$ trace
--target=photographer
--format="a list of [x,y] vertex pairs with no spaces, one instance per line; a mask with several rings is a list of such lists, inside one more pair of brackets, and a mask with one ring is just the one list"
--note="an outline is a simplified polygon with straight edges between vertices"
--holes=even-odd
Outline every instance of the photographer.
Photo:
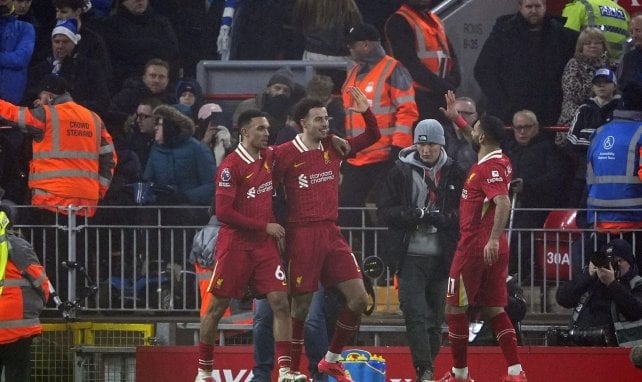
[[618,342],[615,335],[614,322],[614,317],[620,317],[628,322],[642,319],[642,278],[638,274],[638,267],[631,246],[627,241],[620,239],[615,239],[608,243],[604,250],[592,255],[588,266],[583,273],[579,274],[571,281],[560,286],[556,294],[557,302],[562,306],[568,308],[574,308],[569,329],[565,330],[554,329],[549,331],[549,344],[590,346],[617,346]]

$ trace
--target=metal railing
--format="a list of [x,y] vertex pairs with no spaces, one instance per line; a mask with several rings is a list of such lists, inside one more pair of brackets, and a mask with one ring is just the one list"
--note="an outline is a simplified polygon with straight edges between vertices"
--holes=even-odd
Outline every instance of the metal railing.
[[[118,223],[102,218],[89,219],[77,214],[83,207],[66,207],[53,225],[31,225],[19,219],[16,227],[32,244],[46,268],[48,275],[64,299],[75,300],[78,287],[84,280],[75,280],[75,271],[64,268],[61,263],[83,265],[91,277],[99,283],[98,293],[86,299],[85,306],[88,311],[119,312],[142,314],[151,312],[180,313],[197,313],[199,306],[199,294],[194,270],[188,259],[194,234],[206,223],[189,218],[191,213],[207,217],[207,207],[171,207],[110,206],[101,208],[97,216],[106,216],[108,211],[118,212],[122,219]],[[611,235],[596,235],[596,230],[564,227],[534,228],[512,228],[513,243],[512,256],[517,258],[516,272],[523,287],[528,288],[530,313],[555,313],[554,291],[559,284],[570,278],[585,264],[589,254],[604,240],[610,240]],[[386,227],[367,225],[373,219],[375,208],[351,208],[360,212],[362,225],[354,227],[342,227],[358,259],[382,255]],[[392,287],[392,275],[389,269],[378,285]],[[625,237],[633,242],[635,252],[638,232],[630,232]],[[30,207],[20,207],[19,217],[28,216]],[[516,209],[516,213],[529,210]]]

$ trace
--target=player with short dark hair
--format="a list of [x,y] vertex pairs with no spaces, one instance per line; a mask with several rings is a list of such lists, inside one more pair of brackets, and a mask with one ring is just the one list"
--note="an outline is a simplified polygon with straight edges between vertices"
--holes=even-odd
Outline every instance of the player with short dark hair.
[[212,382],[213,350],[216,339],[216,328],[231,298],[241,298],[249,284],[258,295],[266,295],[274,314],[274,335],[279,373],[278,382],[306,381],[305,375],[297,375],[290,372],[290,341],[291,331],[290,308],[288,300],[286,276],[276,243],[284,238],[285,230],[275,219],[272,208],[273,183],[272,178],[273,151],[267,148],[269,125],[266,113],[256,110],[247,110],[238,118],[242,140],[238,147],[224,159],[218,169],[216,177],[216,215],[221,224],[216,246],[216,264],[208,290],[213,296],[206,314],[201,321],[197,382]]
[[[331,143],[332,137],[329,133],[329,118],[325,106],[317,100],[303,99],[295,106],[294,119],[303,131],[290,141],[275,148],[275,182],[284,184],[288,208],[286,238],[286,256],[289,262],[289,278],[292,301],[292,373],[298,372],[302,346],[305,320],[313,293],[320,282],[326,287],[336,287],[346,298],[346,304],[339,314],[328,352],[318,365],[319,372],[330,375],[340,382],[352,381],[344,373],[343,367],[338,361],[343,347],[356,331],[361,313],[367,304],[368,297],[364,287],[361,270],[349,246],[336,223],[338,215],[338,203],[339,171],[343,156]],[[376,120],[368,106],[368,100],[358,88],[349,88],[354,104],[348,111],[362,113],[367,127],[364,133],[349,140],[351,148],[350,154],[356,153],[377,141],[381,137]]]
[[507,305],[507,294],[506,283],[509,255],[509,247],[504,231],[510,211],[511,205],[508,194],[512,173],[510,160],[499,148],[505,134],[503,122],[494,116],[485,116],[473,124],[472,139],[473,146],[478,152],[478,162],[471,167],[461,194],[459,214],[460,218],[460,237],[449,274],[447,293],[446,319],[449,329],[449,340],[451,344],[454,366],[440,381],[444,382],[473,381],[469,374],[467,364],[467,349],[469,330],[469,321],[466,313],[470,305],[481,307],[481,312],[490,322],[508,365],[508,374],[502,381],[515,382],[525,382],[526,378],[517,354],[517,342],[515,330],[503,307]]

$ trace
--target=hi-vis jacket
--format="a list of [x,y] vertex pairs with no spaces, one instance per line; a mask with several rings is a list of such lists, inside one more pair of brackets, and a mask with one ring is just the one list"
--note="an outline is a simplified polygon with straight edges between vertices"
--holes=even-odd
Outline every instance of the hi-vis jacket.
[[[396,14],[403,16],[414,29],[417,56],[426,68],[439,77],[444,78],[450,74],[453,64],[445,29],[440,19],[432,12],[427,12],[423,17],[407,5],[403,4],[397,11]],[[425,88],[415,81],[414,85],[416,89],[430,90]]]
[[[407,70],[396,59],[384,54],[379,61],[373,64],[368,73],[360,73],[364,64],[360,63],[354,66],[348,74],[342,90],[344,105],[351,105],[351,96],[347,90],[351,86],[356,86],[364,93],[369,101],[371,109],[376,118],[382,137],[374,144],[356,154],[356,156],[347,160],[351,165],[360,166],[389,160],[391,146],[403,148],[413,145],[412,128],[418,117],[418,111],[415,102],[412,80]],[[346,136],[351,139],[365,131],[365,121],[359,113],[347,113],[345,122]]]
[[629,27],[630,17],[626,10],[615,1],[611,0],[575,0],[568,3],[565,7],[562,13],[562,17],[566,19],[565,27],[579,32],[586,27],[594,27],[600,29],[603,33],[609,47],[611,58],[619,61],[623,51],[626,41],[629,36]]
[[[642,146],[642,113],[634,111],[627,111],[615,110],[614,115],[614,120],[599,128],[592,137],[588,152],[587,180],[588,192],[588,197],[587,201],[589,222],[596,223],[598,228],[611,229],[642,228],[642,170],[640,166],[640,153]],[[599,209],[608,209],[600,212]]]
[[0,99],[0,116],[6,119],[17,123],[22,130],[33,135],[33,159],[30,164],[29,185],[32,192],[32,205],[56,212],[56,206],[78,205],[91,206],[86,210],[82,210],[77,213],[81,215],[93,216],[98,202],[106,193],[111,181],[117,158],[111,138],[101,119],[93,112],[77,104],[66,93],[54,99],[54,104],[31,109],[16,106]]
[[11,234],[3,235],[4,239],[9,241],[8,250],[8,259],[5,269],[2,292],[0,296],[0,344],[11,343],[23,338],[31,337],[42,332],[39,316],[49,296],[48,279],[43,268],[40,264],[35,252],[28,242]]

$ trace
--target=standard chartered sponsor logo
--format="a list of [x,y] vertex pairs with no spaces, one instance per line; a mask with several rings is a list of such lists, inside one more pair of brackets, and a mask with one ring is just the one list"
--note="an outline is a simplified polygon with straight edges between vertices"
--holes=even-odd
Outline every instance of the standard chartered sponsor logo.
[[331,170],[320,173],[311,174],[309,177],[304,174],[301,174],[298,176],[299,188],[309,188],[311,184],[326,182],[335,179],[335,177],[332,170]]
[[271,194],[272,188],[272,181],[267,181],[269,182],[264,183],[257,187],[252,187],[246,192],[247,198],[254,198],[258,195],[265,192],[270,192]]
[[264,192],[271,192],[272,190],[272,181],[268,181],[268,182],[261,184],[257,189],[257,194],[260,194]]
[[319,183],[329,181],[334,179],[334,176],[333,171],[329,170],[324,172],[310,175],[311,182],[312,184],[317,183]]

